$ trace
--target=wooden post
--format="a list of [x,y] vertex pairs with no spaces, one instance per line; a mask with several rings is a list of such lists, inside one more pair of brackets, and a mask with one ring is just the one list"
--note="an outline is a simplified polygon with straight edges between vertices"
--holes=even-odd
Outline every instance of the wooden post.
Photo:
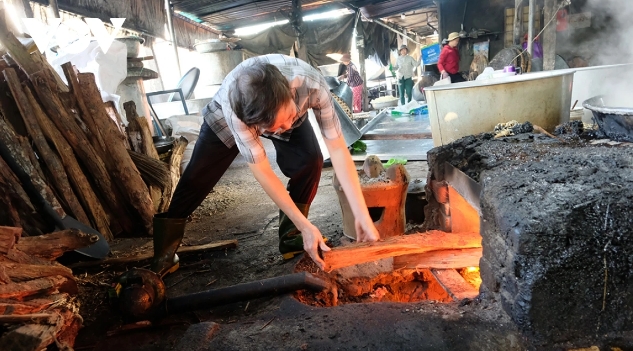
[[367,81],[366,74],[365,61],[366,57],[364,49],[364,31],[362,25],[358,26],[357,27],[356,44],[358,52],[359,57],[360,71],[360,75],[364,83],[362,86],[362,111],[368,111],[368,98]]
[[527,49],[530,55],[531,58],[533,53],[534,30],[535,2],[535,0],[529,0],[529,19],[528,34]]
[[523,0],[515,0],[514,24],[513,39],[514,45],[521,45],[522,20],[522,6]]
[[[546,28],[543,35],[543,67],[544,71],[554,70],[555,66],[556,50],[556,22],[552,21]],[[551,18],[555,16],[558,0],[545,0],[544,11],[545,24]]]

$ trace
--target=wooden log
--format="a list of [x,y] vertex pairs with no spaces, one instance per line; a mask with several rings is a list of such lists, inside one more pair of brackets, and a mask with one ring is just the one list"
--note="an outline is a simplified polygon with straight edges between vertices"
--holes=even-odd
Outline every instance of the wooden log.
[[52,92],[47,82],[49,79],[45,72],[38,72],[31,75],[31,81],[44,107],[47,114],[71,146],[88,170],[101,196],[104,200],[111,213],[111,218],[115,218],[125,231],[129,232],[133,232],[135,227],[125,210],[126,206],[113,181],[105,166],[104,162],[88,141],[84,134],[61,103],[57,95]]
[[135,103],[132,101],[124,102],[124,107],[128,121],[127,133],[130,140],[130,146],[132,150],[152,157],[156,159],[160,159],[154,145],[153,140],[147,119],[138,115],[136,109]]
[[442,269],[457,268],[474,267],[479,266],[479,261],[482,256],[482,248],[473,248],[471,249],[459,249],[439,250],[418,254],[395,256],[393,264],[394,270],[403,268],[410,269],[424,269],[435,268]]
[[0,284],[8,284],[13,282],[7,273],[4,267],[2,266],[0,266]]
[[[99,261],[87,261],[69,265],[72,269],[98,266],[103,265],[125,264],[147,260],[152,258],[154,254],[148,253],[143,253],[135,256],[127,257],[111,258]],[[215,250],[220,250],[237,247],[238,241],[236,240],[224,240],[222,241],[214,242],[202,245],[190,246],[182,246],[178,248],[177,253],[182,254],[194,253]]]
[[46,349],[48,345],[54,343],[55,339],[55,335],[58,331],[58,327],[55,325],[27,324],[6,333],[0,338],[0,346],[3,350],[22,351],[37,351]]
[[98,236],[84,233],[76,229],[68,229],[61,231],[44,235],[32,237],[27,237],[23,238],[17,243],[16,248],[30,255],[46,259],[53,260],[62,255],[66,252],[89,246],[98,240]]
[[[14,100],[10,94],[4,93],[0,95],[0,114],[2,114],[12,126],[14,130],[17,134],[25,136],[27,133],[26,128],[20,116],[19,110]],[[8,83],[4,79],[0,78],[0,91],[5,92],[9,90]]]
[[104,138],[101,132],[99,132],[95,119],[98,117],[94,115],[88,107],[85,100],[74,68],[70,62],[67,62],[61,65],[66,77],[70,91],[76,100],[77,105],[82,118],[86,124],[92,138],[88,138],[91,142],[95,150],[102,155],[107,151],[106,143],[104,142]]
[[187,139],[181,136],[179,140],[175,141],[172,151],[172,155],[170,159],[169,167],[171,178],[171,187],[164,189],[162,198],[161,203],[159,207],[159,212],[163,212],[167,211],[171,202],[171,199],[176,188],[180,178],[181,164],[184,152],[188,144]]
[[[40,235],[50,227],[36,211],[30,199],[24,190],[21,184],[15,175],[0,156],[0,192],[7,202],[3,202],[2,206],[7,206],[7,211],[11,218],[9,224],[13,226],[19,226],[23,228],[25,234],[30,236],[35,235]],[[9,221],[9,218],[2,219]]]
[[0,298],[5,299],[10,299],[23,300],[31,296],[51,294],[58,292],[68,293],[73,295],[77,294],[77,285],[75,281],[61,276],[54,276],[52,277],[46,277],[24,282],[0,285]]
[[58,155],[50,147],[36,119],[34,110],[28,97],[23,91],[15,70],[9,68],[4,71],[4,75],[10,90],[17,104],[28,132],[40,155],[40,159],[50,171],[51,180],[53,186],[62,200],[67,206],[66,211],[74,216],[79,221],[85,224],[90,224],[89,220],[84,210],[71,187],[69,180],[64,167]]
[[0,254],[7,254],[14,246],[21,236],[23,229],[18,227],[12,227],[0,226]]
[[70,145],[53,124],[49,118],[42,109],[28,86],[24,85],[23,90],[33,108],[33,115],[28,118],[34,117],[41,129],[44,136],[55,148],[80,201],[93,226],[110,242],[113,238],[113,233],[110,227],[110,222],[106,213],[100,201],[81,168]]
[[9,251],[6,255],[0,257],[0,262],[19,263],[23,264],[42,265],[53,265],[60,264],[55,261],[48,260],[27,254],[20,250],[15,247]]
[[[104,104],[106,112],[111,119],[116,122],[117,129],[124,135],[126,134],[124,125],[121,117],[113,101],[106,101],[108,102],[104,102]],[[130,150],[130,146],[127,138],[125,138],[126,149]]]
[[52,74],[53,80],[50,81],[50,86],[54,91],[69,92],[68,88],[42,55],[37,51],[30,53],[27,48],[23,46],[13,33],[9,32],[7,29],[0,26],[0,43],[4,46],[11,57],[28,76],[30,77],[33,73],[45,70],[50,74]]
[[120,191],[128,202],[136,211],[136,216],[135,220],[140,221],[143,225],[145,230],[144,234],[148,235],[152,235],[153,229],[153,217],[156,212],[147,186],[143,181],[139,172],[127,151],[124,141],[125,136],[119,132],[114,122],[109,117],[104,110],[101,95],[95,81],[93,73],[78,73],[79,84],[81,91],[91,113],[94,113],[94,120],[98,129],[105,135],[104,139],[109,141],[108,159],[110,173],[116,181]]
[[0,269],[4,269],[8,277],[14,282],[25,281],[52,276],[57,276],[57,275],[66,277],[73,280],[72,270],[62,265],[37,265],[13,263],[4,262],[0,262]]
[[35,314],[15,315],[0,315],[0,325],[5,323],[10,324],[19,324],[27,322],[34,323],[38,323],[51,324],[57,322],[57,315],[50,313],[39,313]]
[[431,272],[436,279],[440,284],[455,301],[460,301],[466,298],[473,299],[479,295],[479,291],[471,285],[454,269],[432,269]]
[[481,247],[481,237],[479,233],[449,233],[437,231],[430,231],[425,233],[407,235],[388,238],[384,241],[371,243],[357,243],[342,247],[338,247],[334,248],[330,251],[323,252],[323,258],[325,262],[327,271],[362,263],[374,261],[385,258],[411,254],[416,254],[445,249],[458,249],[477,248]]
[[[30,163],[33,167],[35,174],[40,178],[45,181],[48,186],[48,180],[40,165],[39,161],[37,157],[32,148],[28,138],[23,136],[17,135],[16,133],[16,141],[19,145],[22,150],[24,150],[26,156],[27,156]],[[49,186],[53,196],[59,201],[59,199],[52,188]]]
[[0,119],[0,140],[8,149],[16,163],[28,174],[31,176],[31,181],[36,189],[58,214],[62,215],[64,213],[58,201],[44,179],[39,176],[35,167],[31,162],[26,152],[32,152],[32,150],[24,150],[18,142],[16,142],[18,138],[12,128],[5,119]]
[[27,301],[20,301],[8,299],[0,299],[0,315],[18,315],[38,313],[51,307],[52,306],[56,306],[67,302],[69,298],[69,294],[53,294],[45,297],[26,300]]

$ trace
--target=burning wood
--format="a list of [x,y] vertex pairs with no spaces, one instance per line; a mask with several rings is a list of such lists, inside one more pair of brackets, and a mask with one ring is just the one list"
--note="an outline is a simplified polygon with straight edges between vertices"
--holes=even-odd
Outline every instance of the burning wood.
[[[329,271],[345,267],[378,260],[385,258],[414,254],[421,254],[445,250],[481,248],[481,237],[479,233],[448,233],[437,231],[432,231],[427,233],[413,234],[390,238],[384,241],[372,243],[359,243],[341,247],[333,248],[331,251],[323,252],[324,260],[326,264],[326,270]],[[452,255],[455,252],[450,251]]]

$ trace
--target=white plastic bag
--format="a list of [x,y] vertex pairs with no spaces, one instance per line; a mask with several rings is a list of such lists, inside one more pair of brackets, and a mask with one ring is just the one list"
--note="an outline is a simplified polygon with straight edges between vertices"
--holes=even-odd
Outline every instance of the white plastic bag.
[[450,76],[449,76],[445,78],[437,81],[433,86],[438,86],[447,85],[452,83]]

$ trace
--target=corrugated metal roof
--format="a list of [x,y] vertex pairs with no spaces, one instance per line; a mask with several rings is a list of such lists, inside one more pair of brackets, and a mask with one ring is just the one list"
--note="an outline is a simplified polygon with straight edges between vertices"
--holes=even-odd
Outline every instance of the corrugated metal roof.
[[[175,10],[193,14],[218,30],[226,31],[241,27],[267,22],[287,19],[286,14],[291,10],[292,0],[172,0]],[[381,18],[426,7],[434,7],[433,0],[360,0],[352,1],[330,0],[301,0],[302,10],[306,14],[343,8],[349,6],[356,8],[361,8],[364,16],[370,18]]]

